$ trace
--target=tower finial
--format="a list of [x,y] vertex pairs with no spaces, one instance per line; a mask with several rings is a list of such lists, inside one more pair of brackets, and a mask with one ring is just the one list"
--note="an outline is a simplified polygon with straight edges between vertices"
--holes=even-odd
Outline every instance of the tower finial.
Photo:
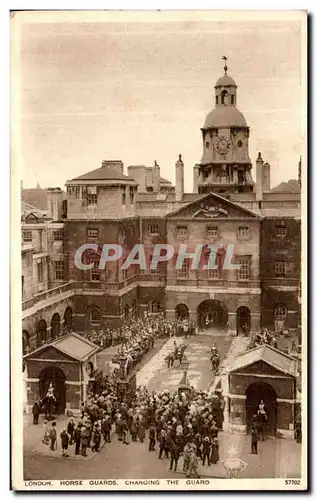
[[226,62],[227,64],[227,59],[229,59],[225,56],[222,56],[222,60],[226,61],[225,62],[224,70],[226,74],[228,69]]

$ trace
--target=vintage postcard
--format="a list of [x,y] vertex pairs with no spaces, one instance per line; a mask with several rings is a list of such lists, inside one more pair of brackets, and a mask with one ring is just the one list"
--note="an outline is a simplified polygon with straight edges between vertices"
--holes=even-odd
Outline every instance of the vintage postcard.
[[306,218],[300,216],[306,199],[307,145],[307,14],[303,11],[120,11],[11,12],[11,104],[12,240],[11,249],[12,325],[12,487],[16,490],[129,490],[307,490],[307,403]]

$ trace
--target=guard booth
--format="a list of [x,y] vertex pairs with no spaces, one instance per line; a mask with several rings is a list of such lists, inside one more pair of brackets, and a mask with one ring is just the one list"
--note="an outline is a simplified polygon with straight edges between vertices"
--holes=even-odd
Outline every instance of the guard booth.
[[26,411],[30,412],[35,401],[40,400],[46,395],[49,385],[52,382],[56,399],[55,413],[61,414],[68,410],[80,410],[80,405],[86,398],[87,389],[89,384],[93,379],[94,373],[97,363],[97,359],[96,355],[100,348],[88,340],[73,332],[72,332],[48,344],[43,345],[32,352],[22,357],[26,367],[25,379],[26,387]]
[[254,349],[247,350],[235,358],[233,365],[228,374],[229,378],[229,427],[231,432],[250,433],[253,415],[257,411],[259,403],[263,400],[268,418],[267,430],[268,435],[275,436],[279,434],[285,437],[293,437],[298,374],[298,363],[296,359],[268,345],[263,345]]

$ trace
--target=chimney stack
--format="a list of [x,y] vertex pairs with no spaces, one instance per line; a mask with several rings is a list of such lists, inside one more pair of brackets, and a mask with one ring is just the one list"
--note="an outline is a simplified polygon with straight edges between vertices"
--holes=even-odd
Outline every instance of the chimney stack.
[[175,164],[175,201],[177,202],[181,202],[183,197],[184,191],[184,164],[182,160],[182,156],[183,155],[179,154],[179,158]]
[[267,162],[265,162],[263,166],[263,192],[267,192],[270,191],[270,164]]
[[101,167],[109,168],[110,170],[123,174],[124,172],[124,165],[122,161],[120,160],[103,160],[102,163]]
[[200,165],[196,164],[193,169],[193,191],[194,193],[198,193],[198,188],[199,170],[199,166]]
[[256,201],[260,201],[262,200],[263,190],[263,175],[262,168],[264,163],[260,153],[259,151],[256,161]]
[[158,193],[160,192],[160,168],[156,160],[155,159],[154,165],[152,170],[153,186],[153,192]]
[[49,188],[46,190],[47,198],[47,216],[54,221],[60,221],[62,217],[62,211],[63,191],[59,188]]

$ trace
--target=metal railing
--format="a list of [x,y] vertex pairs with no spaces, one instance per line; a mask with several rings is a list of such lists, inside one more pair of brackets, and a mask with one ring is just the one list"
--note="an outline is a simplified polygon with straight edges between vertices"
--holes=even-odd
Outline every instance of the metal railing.
[[46,300],[52,297],[55,297],[60,296],[64,293],[70,290],[74,289],[74,282],[73,280],[66,283],[65,283],[53,288],[51,288],[40,293],[36,294],[31,298],[22,302],[22,311],[26,310],[38,303]]

